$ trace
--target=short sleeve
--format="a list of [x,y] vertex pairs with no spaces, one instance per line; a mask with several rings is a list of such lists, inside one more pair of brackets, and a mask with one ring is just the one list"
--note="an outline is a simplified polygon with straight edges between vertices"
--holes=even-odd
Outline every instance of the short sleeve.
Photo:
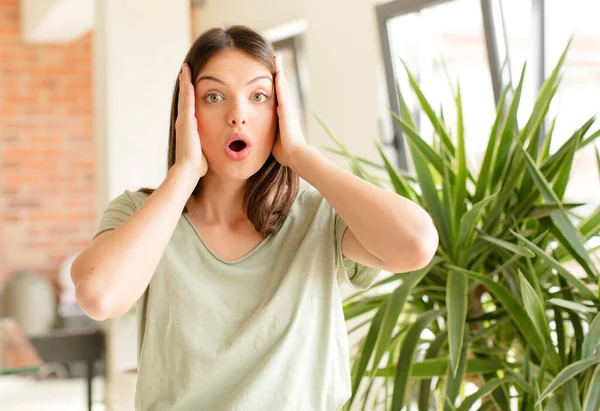
[[[97,237],[102,233],[116,228],[130,217],[139,207],[141,199],[140,196],[147,196],[139,192],[132,192],[126,189],[123,193],[111,201],[103,213],[98,227],[93,239]],[[147,287],[145,291],[131,308],[139,313],[145,312],[145,305],[149,289]],[[138,324],[138,333],[145,325],[145,318],[141,318]],[[137,198],[139,202],[133,200]]]
[[93,238],[94,239],[103,232],[115,229],[134,213],[137,208],[130,192],[127,190],[111,201],[108,205],[101,218],[97,231]]
[[346,283],[354,290],[365,290],[371,287],[382,270],[358,263],[348,258],[343,257],[342,248],[342,243],[343,235],[348,226],[337,212],[332,207],[334,222],[334,234],[336,245],[336,250],[338,265],[338,271],[337,280],[339,284]]

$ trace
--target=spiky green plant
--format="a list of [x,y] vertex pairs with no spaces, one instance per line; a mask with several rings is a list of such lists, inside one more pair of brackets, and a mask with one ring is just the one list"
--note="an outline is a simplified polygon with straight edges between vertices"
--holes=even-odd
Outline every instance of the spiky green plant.
[[[352,381],[353,395],[344,410],[365,409],[472,410],[574,410],[597,411],[600,407],[600,314],[598,262],[589,241],[600,232],[600,207],[584,220],[571,211],[581,205],[563,202],[576,152],[592,143],[600,135],[600,131],[591,133],[594,117],[578,128],[560,148],[550,153],[555,121],[544,136],[541,132],[551,102],[559,85],[566,49],[541,90],[527,122],[519,128],[517,119],[525,68],[509,102],[507,90],[501,96],[480,171],[470,170],[467,166],[460,87],[453,92],[456,105],[456,132],[451,132],[441,116],[436,114],[407,67],[408,79],[421,109],[435,131],[433,143],[428,144],[419,133],[400,89],[400,113],[392,113],[405,135],[414,168],[414,175],[396,169],[379,146],[382,166],[353,155],[323,126],[338,147],[328,150],[347,157],[355,174],[376,184],[387,187],[423,206],[432,216],[440,235],[440,246],[434,260],[421,271],[390,275],[365,292],[358,292],[343,301],[346,320],[360,323],[349,331],[362,335],[353,353]],[[572,265],[576,266],[582,274],[573,272]]]

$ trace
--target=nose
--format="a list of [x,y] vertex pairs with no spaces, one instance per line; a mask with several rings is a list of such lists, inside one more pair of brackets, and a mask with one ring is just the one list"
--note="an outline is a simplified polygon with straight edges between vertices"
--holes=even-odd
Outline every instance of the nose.
[[238,98],[234,100],[234,101],[231,109],[228,116],[228,125],[235,126],[246,125],[248,120],[248,110],[242,99]]

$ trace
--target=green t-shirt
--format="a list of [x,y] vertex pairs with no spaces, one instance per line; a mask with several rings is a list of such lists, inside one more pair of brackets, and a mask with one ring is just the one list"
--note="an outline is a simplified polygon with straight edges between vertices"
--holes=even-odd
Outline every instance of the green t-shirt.
[[[138,320],[138,377],[136,391],[136,409],[158,411],[168,410],[253,411],[334,411],[340,409],[351,396],[350,365],[348,339],[338,285],[345,282],[358,291],[372,286],[379,271],[342,258],[341,241],[347,225],[317,190],[309,186],[300,190],[280,231],[268,237],[248,255],[234,261],[223,261],[209,250],[187,217],[182,215],[166,248],[148,288],[136,304]],[[97,234],[115,228],[124,221],[149,197],[145,193],[126,191],[110,203],[101,220]]]

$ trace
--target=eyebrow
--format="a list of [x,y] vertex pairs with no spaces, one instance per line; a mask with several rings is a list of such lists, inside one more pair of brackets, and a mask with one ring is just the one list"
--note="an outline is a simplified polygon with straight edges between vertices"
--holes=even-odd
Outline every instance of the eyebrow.
[[[227,84],[221,80],[213,76],[208,75],[204,75],[202,76],[201,76],[197,79],[196,84],[203,80],[211,80],[227,86]],[[251,84],[257,81],[262,79],[266,79],[270,81],[271,82],[273,81],[272,77],[267,75],[259,75],[247,83],[246,86]]]

